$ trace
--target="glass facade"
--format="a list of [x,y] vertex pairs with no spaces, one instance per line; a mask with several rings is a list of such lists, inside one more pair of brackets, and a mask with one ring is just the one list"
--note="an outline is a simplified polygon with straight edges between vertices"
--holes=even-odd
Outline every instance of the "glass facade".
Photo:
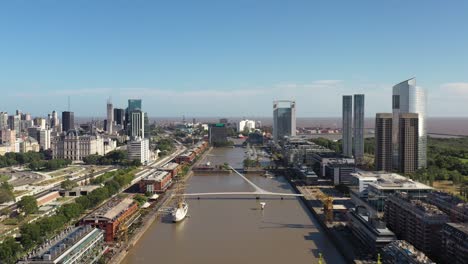
[[392,135],[393,151],[393,157],[394,168],[399,169],[400,167],[399,160],[399,148],[398,144],[399,134],[399,116],[403,113],[417,113],[419,118],[418,137],[418,168],[423,168],[427,167],[427,140],[426,117],[426,102],[427,100],[425,90],[416,86],[416,79],[412,78],[398,84],[393,87],[393,131]]
[[[276,143],[280,139],[281,139],[285,136],[296,136],[296,128],[295,105],[294,101],[274,101],[273,122],[273,137]],[[280,107],[280,103],[289,103],[289,107]]]
[[353,127],[354,125],[353,132],[353,153],[357,164],[362,164],[364,161],[364,101],[364,94],[354,94],[354,112]]
[[344,97],[343,95],[342,116],[342,137],[343,155],[347,156],[348,157],[352,157],[352,135],[353,137],[352,130],[352,103],[353,97],[350,95],[345,95]]

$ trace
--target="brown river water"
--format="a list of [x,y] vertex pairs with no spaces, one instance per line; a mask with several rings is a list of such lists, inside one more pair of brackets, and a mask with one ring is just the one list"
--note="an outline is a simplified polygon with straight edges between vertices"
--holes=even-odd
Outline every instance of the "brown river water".
[[[253,197],[233,197],[192,198],[187,200],[189,204],[189,217],[177,224],[172,223],[167,215],[155,221],[134,247],[130,251],[122,263],[168,263],[175,264],[182,263],[206,264],[227,263],[267,263],[271,264],[300,263],[317,263],[321,252],[326,263],[345,263],[339,252],[328,238],[312,215],[307,210],[298,198],[270,198],[257,200]],[[251,191],[252,187],[235,173],[222,175],[195,175],[190,178],[187,185],[186,193],[211,192]],[[207,158],[212,164],[221,164],[226,161],[234,167],[241,167],[245,149],[239,148],[213,149]],[[276,192],[293,193],[291,187],[283,177],[268,178],[258,176],[247,176],[254,183],[264,189]],[[259,201],[267,202],[264,210],[260,210]]]

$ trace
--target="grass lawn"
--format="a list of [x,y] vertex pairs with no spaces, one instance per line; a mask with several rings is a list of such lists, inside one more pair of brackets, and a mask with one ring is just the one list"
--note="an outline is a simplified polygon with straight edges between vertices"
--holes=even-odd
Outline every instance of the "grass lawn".
[[64,169],[59,169],[59,170],[48,173],[46,173],[52,177],[62,176],[66,175],[70,173],[73,173],[81,169],[80,167],[68,167]]
[[451,193],[459,195],[459,191],[460,185],[454,185],[452,181],[434,181],[433,186],[436,189]]
[[10,178],[8,175],[0,175],[0,183],[8,181]]
[[458,158],[464,163],[468,163],[468,158]]

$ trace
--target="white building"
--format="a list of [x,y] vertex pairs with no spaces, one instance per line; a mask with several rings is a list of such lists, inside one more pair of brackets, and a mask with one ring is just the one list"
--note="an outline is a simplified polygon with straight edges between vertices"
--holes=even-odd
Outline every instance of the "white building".
[[41,148],[45,150],[50,149],[51,147],[51,130],[49,129],[42,129],[38,131],[39,135],[39,141],[38,139]]
[[139,137],[134,140],[130,141],[127,145],[128,155],[128,159],[131,160],[138,160],[143,164],[144,164],[150,161],[149,139],[146,139]]
[[254,130],[255,130],[255,128],[256,122],[252,120],[247,120],[247,119],[245,120],[241,120],[238,125],[238,132],[242,132],[246,129],[250,130],[248,131],[250,132]]
[[[103,155],[106,153],[104,146],[104,141],[105,141],[102,137],[95,135],[84,135],[80,136],[76,130],[70,130],[66,135],[62,135],[53,139],[51,143],[51,147],[53,155],[53,158],[68,159],[75,161],[83,160],[83,158],[93,154]],[[105,149],[108,151],[111,151],[109,149]]]

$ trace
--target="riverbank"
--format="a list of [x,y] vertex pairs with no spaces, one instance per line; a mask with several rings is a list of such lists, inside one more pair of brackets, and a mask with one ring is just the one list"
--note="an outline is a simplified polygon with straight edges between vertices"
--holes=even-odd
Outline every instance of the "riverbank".
[[306,189],[300,187],[304,186],[299,186],[289,177],[287,176],[285,177],[296,193],[305,195],[300,197],[301,201],[304,205],[315,218],[318,222],[327,235],[348,263],[356,263],[356,256],[353,251],[350,247],[350,245],[346,239],[340,235],[333,224],[327,224],[324,215],[322,202],[318,199],[311,199],[310,194]]
[[[129,241],[125,246],[120,247],[120,251],[110,258],[106,263],[118,264],[122,262],[125,258],[128,253],[138,242],[148,229],[152,226],[155,221],[159,219],[163,215],[159,211],[161,208],[168,207],[172,201],[173,195],[175,191],[174,186],[171,186],[163,195],[162,193],[160,200],[156,202],[154,206],[150,207],[150,212],[146,215],[142,221],[143,224],[134,231],[134,234]],[[205,151],[197,162],[191,166],[189,171],[185,177],[181,180],[183,184],[190,179],[193,174],[192,167],[194,166],[207,155],[211,152],[212,148],[211,148]]]

